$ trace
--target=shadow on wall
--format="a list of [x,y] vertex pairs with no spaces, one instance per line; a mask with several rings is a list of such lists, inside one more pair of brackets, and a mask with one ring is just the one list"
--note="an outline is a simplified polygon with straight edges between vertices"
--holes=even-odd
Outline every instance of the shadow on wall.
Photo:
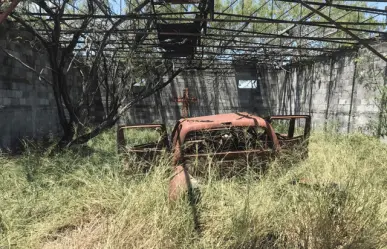
[[158,119],[154,119],[157,115],[155,106],[147,105],[136,104],[136,105],[129,109],[129,115],[127,115],[126,119],[128,120],[124,121],[128,124],[146,124],[153,123]]
[[[189,94],[188,97],[191,98],[198,100],[193,100],[188,102],[188,111],[189,117],[201,116],[206,115],[211,112],[211,108],[209,106],[207,92],[207,86],[205,82],[204,76],[201,72],[193,71],[188,71],[181,74],[182,83],[176,87],[179,89],[178,96],[183,98],[183,92],[187,89]],[[180,113],[179,118],[182,118],[182,106],[180,103],[179,107]]]
[[198,99],[189,103],[190,117],[198,116],[241,111],[239,104],[238,91],[234,73],[220,73],[216,74],[202,71],[189,71],[182,73],[175,78],[173,82],[158,93],[145,99],[133,106],[120,122],[129,124],[142,123],[148,123],[159,122],[173,124],[182,117],[182,103],[178,103],[173,99],[183,97],[184,90],[188,88],[189,97]]
[[[153,123],[155,116],[156,109],[155,106],[156,97],[155,96],[151,96],[141,100],[133,105],[128,111],[128,114],[122,119],[122,123],[128,124]],[[134,91],[136,93],[143,91],[145,86],[135,86]]]
[[333,113],[331,108],[332,100],[332,94],[334,94],[336,85],[336,74],[334,64],[330,59],[330,61],[323,63],[316,62],[302,65],[298,64],[289,66],[285,69],[278,71],[279,75],[276,90],[278,97],[276,104],[276,113],[286,115],[299,114],[307,114],[311,115],[315,114],[324,116],[325,121],[327,119],[330,112]]
[[240,108],[237,90],[237,85],[235,81],[235,77],[232,76],[234,75],[226,74],[216,74],[217,85],[216,83],[214,86],[214,96],[217,96],[216,100],[218,104],[218,113],[228,113],[235,112],[239,111],[239,106]]
[[211,73],[200,71],[190,71],[182,74],[181,78],[185,82],[175,87],[182,92],[185,88],[189,90],[190,97],[197,98],[197,101],[189,103],[190,115],[191,117],[198,116],[211,115],[238,111],[238,104],[237,94],[234,77],[227,74]]
[[55,110],[51,110],[51,108],[41,107],[33,107],[37,110],[33,110],[31,107],[25,106],[24,107],[19,106],[15,107],[9,107],[4,110],[0,110],[0,150],[6,151],[14,153],[23,150],[25,142],[32,141],[47,145],[48,144],[55,141],[61,133],[55,120],[56,114]]
[[[0,51],[0,149],[5,150],[10,149],[15,152],[20,149],[23,139],[31,140],[34,139],[45,140],[61,134],[61,128],[59,122],[52,88],[48,84],[43,84],[35,74],[28,70],[14,59],[10,57],[2,51]],[[9,52],[21,60],[38,69],[48,67],[48,58],[41,52],[36,49],[32,49],[28,41],[33,39],[32,35],[24,31],[14,30],[12,24],[7,22],[0,27],[0,43],[7,48]],[[50,77],[48,70],[42,72],[42,76],[49,79]],[[12,40],[18,36],[22,37],[26,42]]]
[[[263,72],[264,78],[263,82],[270,87],[269,91],[272,96],[268,96],[272,103],[271,108],[275,113],[282,114],[308,114],[313,116],[313,122],[315,126],[331,127],[331,123],[335,123],[335,130],[342,132],[348,132],[357,129],[361,126],[360,122],[375,116],[375,107],[367,102],[365,98],[372,96],[375,90],[370,90],[362,86],[367,79],[372,79],[376,77],[375,75],[367,75],[361,79],[357,76],[359,71],[369,72],[371,70],[364,68],[358,69],[358,54],[354,53],[349,54],[338,54],[332,57],[319,60],[299,63],[290,65],[283,69],[272,71]],[[380,62],[368,60],[361,63],[369,67],[382,68]],[[382,80],[378,79],[376,85],[380,85]]]
[[[170,94],[170,97],[175,98],[181,97],[182,91],[181,87],[178,86],[183,84],[182,83],[180,77],[176,77],[172,83],[170,85],[170,93],[167,89],[163,89],[163,93]],[[162,101],[169,101],[165,106],[171,110],[169,111],[172,111],[174,119],[178,120],[181,116],[181,113],[180,106],[176,103],[169,100],[168,99],[168,95],[166,99],[165,97]],[[163,111],[165,112],[168,110],[164,109]],[[171,116],[168,118],[171,119]]]

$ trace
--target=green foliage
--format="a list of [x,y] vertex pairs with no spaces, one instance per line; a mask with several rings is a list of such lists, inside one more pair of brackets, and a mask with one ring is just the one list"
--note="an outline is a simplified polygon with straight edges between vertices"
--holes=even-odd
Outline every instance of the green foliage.
[[[288,160],[278,160],[272,163],[267,173],[258,180],[249,172],[231,179],[216,179],[200,183],[201,199],[197,207],[201,228],[201,232],[195,231],[192,217],[193,210],[184,198],[173,205],[167,201],[167,188],[170,177],[170,157],[166,156],[155,163],[153,170],[146,174],[125,175],[115,153],[116,145],[113,131],[89,141],[88,145],[50,156],[40,155],[32,149],[19,157],[11,158],[0,157],[0,246],[12,248],[386,248],[387,244],[387,172],[387,147],[376,139],[359,134],[341,135],[334,133],[315,133],[311,136],[309,159],[293,164]],[[291,184],[296,179],[306,179],[307,184]],[[134,162],[130,167],[140,166],[140,162]]]
[[145,144],[148,143],[157,142],[160,137],[160,132],[159,132],[155,129],[125,129],[125,137],[128,144],[133,145]]
[[387,136],[387,78],[385,74],[386,68],[383,64],[379,63],[378,59],[369,53],[366,53],[354,59],[357,64],[357,81],[369,92],[367,101],[372,105],[377,107],[377,116],[379,117],[370,120],[366,128],[369,132],[375,136],[379,137],[383,136]]

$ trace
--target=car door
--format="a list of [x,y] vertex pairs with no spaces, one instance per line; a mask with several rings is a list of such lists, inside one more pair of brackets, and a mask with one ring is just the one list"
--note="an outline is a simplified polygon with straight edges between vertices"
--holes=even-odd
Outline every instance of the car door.
[[138,159],[151,160],[165,151],[170,151],[170,144],[165,124],[142,124],[140,125],[122,125],[117,127],[117,145],[118,153],[122,155],[122,154],[133,155],[137,157]]
[[305,156],[307,155],[308,139],[310,135],[311,119],[310,115],[275,115],[267,118],[268,121],[273,128],[278,139],[281,150],[290,151],[298,150]]

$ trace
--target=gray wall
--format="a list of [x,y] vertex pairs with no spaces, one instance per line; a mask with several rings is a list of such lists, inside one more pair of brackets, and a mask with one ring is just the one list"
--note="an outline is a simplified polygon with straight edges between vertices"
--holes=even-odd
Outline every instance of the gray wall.
[[[20,138],[27,137],[34,138],[46,135],[59,132],[59,125],[55,105],[55,101],[50,86],[43,84],[39,81],[38,77],[15,60],[9,57],[0,50],[0,148],[15,147],[20,143]],[[7,49],[23,61],[36,68],[41,68],[48,66],[47,59],[43,54],[32,50],[29,43],[9,42],[5,40],[21,35],[25,36],[16,32],[0,32],[0,46]],[[47,73],[43,74],[46,78],[48,73],[46,69]]]
[[[369,132],[370,124],[378,121],[380,110],[378,88],[384,84],[384,72],[386,63],[365,49],[361,49],[357,52],[347,53],[338,53],[332,57],[320,58],[314,62],[294,63],[286,68],[276,69],[263,67],[247,72],[233,72],[226,75],[198,72],[187,72],[179,76],[171,85],[166,87],[158,94],[147,99],[135,106],[121,122],[126,123],[139,123],[166,122],[172,123],[181,118],[181,106],[169,99],[178,96],[182,96],[184,88],[188,88],[191,95],[196,97],[200,100],[190,106],[191,116],[206,115],[239,111],[245,111],[259,115],[280,114],[310,114],[313,118],[313,126],[319,126],[332,125],[342,132],[358,130]],[[254,79],[258,79],[258,89],[238,89],[237,85],[238,79]],[[377,50],[383,53],[387,52],[387,44],[374,45]]]
[[240,106],[237,87],[235,79],[235,75],[220,75],[202,72],[190,71],[179,74],[173,82],[158,93],[142,101],[129,111],[128,115],[121,120],[122,123],[146,123],[161,122],[172,123],[181,118],[182,112],[182,105],[173,101],[174,98],[183,96],[184,89],[188,88],[190,96],[198,99],[196,103],[190,103],[190,116],[198,116],[215,114],[240,111]]
[[182,104],[174,102],[172,98],[182,97],[184,89],[188,88],[190,96],[198,99],[196,103],[190,103],[190,117],[242,111],[264,115],[270,114],[269,102],[265,98],[266,85],[258,84],[258,89],[239,89],[237,82],[241,79],[246,80],[257,79],[257,72],[253,70],[252,72],[228,73],[214,73],[199,71],[190,71],[181,73],[173,82],[158,93],[146,99],[135,105],[135,107],[129,110],[127,115],[121,119],[120,123],[132,124],[139,123],[153,123],[160,122],[173,124],[182,117]]
[[[28,138],[35,139],[60,134],[61,130],[57,113],[56,105],[51,86],[39,80],[39,76],[26,68],[14,59],[9,57],[0,49],[0,149],[14,148],[19,145],[22,138]],[[0,27],[0,46],[8,50],[12,54],[35,69],[39,72],[45,67],[41,75],[49,80],[51,78],[47,56],[42,51],[45,50],[36,46],[32,49],[33,38],[29,33],[15,30],[12,23],[3,23]],[[68,78],[68,82],[75,84],[79,80],[75,73],[69,73]],[[12,31],[8,30],[12,27]]]
[[[327,124],[336,126],[338,130],[342,132],[356,131],[370,132],[371,126],[378,122],[380,112],[382,111],[380,104],[380,99],[381,95],[379,91],[385,83],[385,75],[386,62],[376,56],[364,48],[355,53],[338,54],[331,58],[324,58],[319,61],[312,63],[295,64],[290,67],[279,70],[267,70],[263,82],[269,90],[266,97],[270,102],[271,109],[273,113],[284,114],[309,114],[313,116],[313,122],[316,127]],[[387,44],[374,45],[377,50],[384,53],[387,52]]]

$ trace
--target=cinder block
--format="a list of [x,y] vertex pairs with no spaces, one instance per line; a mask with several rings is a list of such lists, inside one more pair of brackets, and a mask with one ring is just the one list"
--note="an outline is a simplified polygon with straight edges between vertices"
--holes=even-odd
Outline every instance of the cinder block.
[[38,99],[39,103],[39,105],[46,105],[46,100],[44,99]]
[[27,79],[30,83],[31,82],[37,77],[36,74],[35,74],[32,72],[28,70],[25,74],[26,81]]
[[26,104],[27,106],[31,106],[36,104],[36,99],[31,97],[27,98],[25,98],[26,100]]
[[20,105],[20,103],[19,98],[11,98],[11,104],[12,106],[16,106]]
[[38,98],[41,99],[48,99],[48,92],[44,91],[41,91],[37,93]]
[[15,80],[12,80],[12,90],[18,90],[23,88],[23,84],[22,84],[19,82],[15,82]]
[[28,83],[30,84],[26,84],[24,87],[24,90],[28,92],[30,92],[34,90],[34,86],[33,83]]
[[3,103],[6,107],[7,106],[11,105],[11,98],[5,97],[1,99],[3,99]]
[[22,96],[20,97],[25,98],[29,98],[31,93],[31,92],[27,90],[23,90],[25,91],[22,91]]
[[22,91],[18,90],[13,90],[12,93],[12,98],[21,98],[22,96]]
[[1,89],[0,87],[0,97],[8,97],[8,91],[4,89]]

